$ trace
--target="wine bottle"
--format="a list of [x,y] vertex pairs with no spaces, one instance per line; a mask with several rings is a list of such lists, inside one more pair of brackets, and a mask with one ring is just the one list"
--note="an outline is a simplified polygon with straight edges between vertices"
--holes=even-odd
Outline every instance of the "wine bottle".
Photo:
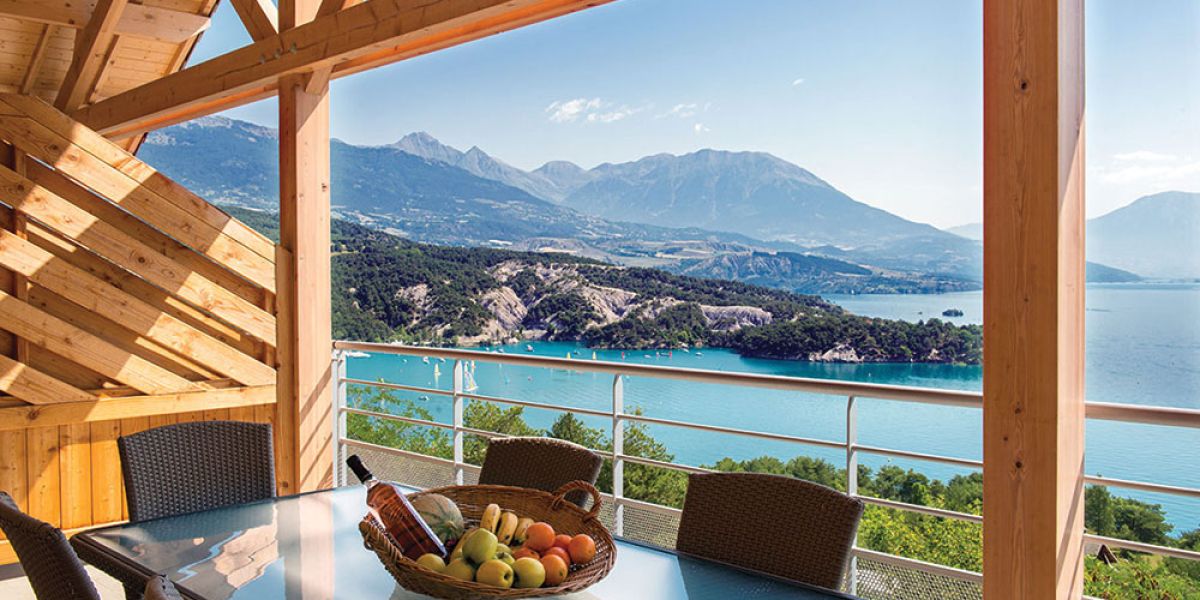
[[437,536],[413,507],[403,492],[393,484],[379,480],[364,466],[358,455],[351,455],[347,460],[347,464],[354,473],[367,487],[367,504],[386,532],[405,556],[414,560],[427,553],[435,554],[444,559],[447,555],[446,549]]

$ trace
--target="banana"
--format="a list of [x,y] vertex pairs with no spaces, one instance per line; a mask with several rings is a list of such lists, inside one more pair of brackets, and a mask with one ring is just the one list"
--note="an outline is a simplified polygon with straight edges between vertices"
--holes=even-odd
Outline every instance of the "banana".
[[534,520],[528,517],[519,518],[511,540],[512,544],[519,545],[523,544],[526,538],[526,532],[529,526],[533,524]]
[[501,516],[501,509],[498,505],[493,503],[488,505],[482,515],[480,524],[480,528],[495,533]]
[[512,539],[518,524],[519,520],[516,514],[510,511],[505,511],[502,515],[500,519],[496,534],[501,544],[508,544]]
[[452,562],[453,560],[462,556],[464,546],[466,541],[475,533],[480,530],[477,528],[471,528],[459,539],[451,553],[447,562]]

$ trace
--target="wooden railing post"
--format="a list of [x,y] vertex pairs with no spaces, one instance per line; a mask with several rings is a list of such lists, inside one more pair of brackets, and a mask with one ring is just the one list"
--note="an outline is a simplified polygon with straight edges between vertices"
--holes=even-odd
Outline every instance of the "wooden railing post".
[[1084,311],[1084,138],[1083,0],[984,0],[984,502],[984,596],[989,600],[1063,600],[1080,598],[1083,589]]

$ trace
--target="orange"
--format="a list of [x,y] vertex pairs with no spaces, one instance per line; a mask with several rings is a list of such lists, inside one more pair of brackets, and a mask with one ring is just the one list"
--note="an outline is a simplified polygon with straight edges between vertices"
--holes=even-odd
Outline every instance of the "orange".
[[555,535],[555,531],[548,523],[542,522],[536,522],[528,527],[526,531],[526,539],[524,546],[529,548],[538,552],[542,552],[554,545]]
[[569,548],[569,544],[572,536],[565,534],[559,534],[555,536],[553,546],[562,548],[565,550]]
[[524,547],[519,548],[512,553],[514,560],[519,559],[525,557],[531,557],[529,558],[539,559],[540,557],[539,553],[530,548],[522,546]]
[[558,546],[554,546],[546,550],[543,554],[543,556],[559,556],[569,567],[572,563],[568,550]]
[[546,572],[544,586],[556,586],[561,584],[566,579],[568,572],[567,564],[558,556],[549,554],[541,558],[541,562]]
[[589,562],[596,556],[596,546],[594,540],[589,536],[585,534],[579,534],[572,538],[569,545],[569,553],[573,562],[581,565]]

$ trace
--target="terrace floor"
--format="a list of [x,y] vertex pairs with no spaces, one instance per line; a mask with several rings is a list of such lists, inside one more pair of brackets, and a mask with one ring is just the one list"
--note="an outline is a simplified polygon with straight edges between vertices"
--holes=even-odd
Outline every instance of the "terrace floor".
[[[19,565],[0,565],[0,598],[7,600],[36,600],[33,592]],[[85,568],[96,585],[101,596],[105,600],[124,600],[125,594],[122,585],[116,580],[99,570],[89,565]]]

